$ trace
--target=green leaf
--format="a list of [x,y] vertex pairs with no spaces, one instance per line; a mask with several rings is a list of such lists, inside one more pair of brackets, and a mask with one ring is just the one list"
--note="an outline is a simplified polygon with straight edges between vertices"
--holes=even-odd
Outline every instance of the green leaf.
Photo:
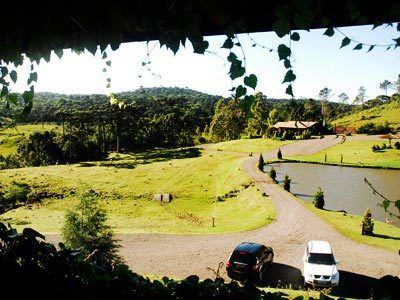
[[[203,39],[203,37],[198,37],[194,38],[192,37],[188,39],[191,41],[193,48],[194,53],[200,54],[204,54],[205,50],[209,47],[209,42]],[[177,48],[176,50],[178,50]],[[179,48],[179,45],[178,46]]]
[[294,96],[293,93],[292,85],[290,84],[286,89],[286,94],[287,94],[293,97]]
[[111,66],[112,63],[109,59],[107,62],[106,60],[106,65],[109,66]]
[[17,79],[17,72],[14,70],[13,69],[10,73],[10,77],[13,82],[16,83]]
[[328,27],[324,33],[324,35],[328,36],[329,37],[333,36],[335,32],[333,27],[329,27],[329,29]]
[[250,75],[245,77],[244,79],[244,83],[245,85],[250,87],[254,89],[256,88],[257,84],[257,76],[253,74]]
[[300,36],[299,33],[295,32],[292,33],[290,38],[292,38],[290,39],[294,41],[298,41],[300,40]]
[[232,63],[232,62],[237,61],[237,56],[232,52],[230,52],[227,58],[228,61]]
[[363,46],[361,43],[357,44],[353,49],[354,50],[361,50]]
[[311,11],[307,9],[308,10],[305,10],[300,13],[295,13],[293,19],[294,24],[300,29],[305,29],[309,30],[314,16],[313,15]]
[[396,39],[392,39],[396,42],[395,48],[399,47],[400,45],[400,37]]
[[12,94],[7,95],[7,100],[15,105],[17,104],[18,100],[18,95],[15,93],[10,93]]
[[385,212],[386,212],[390,204],[390,201],[388,200],[383,200],[382,203],[382,207],[384,208]]
[[105,51],[103,51],[102,55],[102,59],[106,59],[107,57],[107,52]]
[[375,46],[373,45],[372,44],[367,52],[369,52],[373,50]]
[[30,85],[33,81],[37,82],[37,77],[38,79],[37,74],[37,72],[34,72],[30,73],[30,75],[27,81],[28,85]]
[[110,83],[107,83],[106,88],[110,88],[111,87]]
[[400,213],[400,199],[396,201],[395,202],[395,206],[399,211]]
[[373,30],[378,27],[383,25],[383,22],[379,21],[375,21],[373,25],[372,30]]
[[290,56],[291,52],[290,48],[289,48],[284,44],[280,44],[278,47],[278,51],[279,59],[281,60],[285,60]]
[[8,92],[8,87],[5,85],[3,85],[0,95],[0,97],[6,96],[7,95],[9,91]]
[[294,74],[292,70],[288,70],[284,78],[284,81],[282,83],[288,82],[292,82],[296,79],[296,75]]
[[397,24],[397,31],[400,31],[400,22],[398,23]]
[[60,60],[61,59],[63,55],[63,49],[55,49],[54,52],[57,56]]
[[111,78],[107,78],[106,80],[107,82],[111,82]]
[[1,76],[4,77],[8,74],[8,70],[7,67],[2,67],[0,68]]
[[342,43],[340,49],[350,44],[351,40],[347,37],[345,37],[342,41]]
[[292,67],[290,62],[291,61],[287,59],[287,60],[284,61],[284,65],[286,69],[288,69]]
[[235,98],[239,98],[246,94],[247,90],[246,88],[241,85],[240,85],[236,88],[235,97]]
[[102,72],[107,72],[107,70],[108,69],[104,68],[103,67]]
[[281,38],[283,37],[290,32],[290,24],[289,22],[285,20],[280,19],[273,23],[273,29],[277,35]]
[[229,49],[233,48],[233,42],[231,38],[227,38],[224,42],[224,43],[221,48],[224,48]]

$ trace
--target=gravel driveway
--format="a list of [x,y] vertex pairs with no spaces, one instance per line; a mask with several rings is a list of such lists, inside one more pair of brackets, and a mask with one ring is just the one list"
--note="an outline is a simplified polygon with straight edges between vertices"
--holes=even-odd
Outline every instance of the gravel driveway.
[[[357,292],[357,285],[365,290],[366,286],[373,283],[375,279],[387,274],[400,276],[400,257],[398,253],[394,253],[354,242],[341,235],[328,224],[301,205],[295,197],[274,183],[257,169],[258,155],[254,155],[243,163],[243,169],[257,185],[259,189],[270,196],[277,210],[277,219],[267,226],[256,230],[239,233],[207,235],[136,234],[117,235],[122,245],[121,253],[132,270],[141,274],[160,274],[177,278],[183,278],[192,274],[196,274],[203,278],[215,276],[206,267],[217,268],[219,262],[225,262],[233,248],[239,243],[245,241],[262,243],[273,247],[275,253],[274,264],[270,272],[271,276],[265,284],[273,286],[284,285],[301,286],[302,255],[306,244],[309,240],[318,239],[326,240],[330,242],[337,257],[340,261],[341,286],[338,290],[337,294],[349,297],[361,296]],[[335,144],[342,139],[335,136],[328,136],[322,139],[314,139],[301,141],[281,147],[283,157],[287,155],[312,154]],[[263,154],[265,159],[275,158],[277,149]],[[59,235],[48,236],[49,241],[58,241]],[[226,278],[223,266],[221,274]]]

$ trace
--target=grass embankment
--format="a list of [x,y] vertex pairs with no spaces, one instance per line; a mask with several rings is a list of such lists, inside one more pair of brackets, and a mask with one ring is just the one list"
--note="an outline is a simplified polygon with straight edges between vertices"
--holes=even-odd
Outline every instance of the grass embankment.
[[19,142],[25,137],[31,134],[36,131],[42,131],[61,130],[58,125],[52,124],[22,124],[24,125],[19,125],[15,127],[11,128],[0,129],[0,155],[16,154]]
[[344,212],[336,212],[325,210],[315,208],[313,204],[305,202],[299,199],[299,201],[309,209],[324,220],[326,222],[330,224],[339,232],[348,238],[354,241],[391,251],[399,252],[400,248],[400,228],[390,224],[374,220],[374,235],[372,236],[361,235],[362,216],[347,214],[342,213]]
[[[311,162],[324,164],[326,163],[330,164],[350,166],[363,167],[395,168],[400,169],[400,150],[394,149],[386,149],[381,151],[375,152],[371,149],[373,145],[377,144],[381,146],[385,142],[387,146],[389,141],[383,139],[379,141],[353,140],[346,141],[312,155],[286,157],[289,159],[305,162]],[[341,154],[343,157],[343,161],[341,164]],[[325,162],[325,154],[328,160]],[[394,142],[392,139],[392,145]]]
[[[65,211],[77,203],[79,194],[87,188],[92,188],[99,193],[103,204],[108,213],[110,225],[119,233],[157,232],[162,233],[214,233],[242,231],[257,228],[269,223],[275,216],[275,211],[268,197],[262,196],[255,186],[251,185],[247,176],[240,168],[245,157],[238,157],[234,154],[222,151],[205,150],[200,157],[193,157],[196,151],[177,150],[151,151],[144,153],[114,156],[112,160],[100,162],[7,170],[0,171],[0,181],[4,184],[15,181],[28,183],[37,190],[43,190],[62,195],[62,199],[47,199],[39,203],[18,208],[2,215],[1,220],[10,222],[19,229],[28,226],[44,233],[59,233],[62,226]],[[171,193],[174,198],[171,203],[166,204],[153,200],[153,195],[159,193]],[[264,151],[271,150],[282,143],[263,139]],[[247,146],[251,147],[253,142],[259,144],[258,140],[247,140],[242,151],[247,153]],[[220,143],[217,147],[225,148],[225,143]],[[216,201],[217,196],[223,196],[222,201]],[[215,217],[215,227],[212,227],[212,217]]]
[[382,124],[386,122],[390,124],[394,127],[398,127],[400,124],[400,102],[392,101],[392,102],[368,109],[357,112],[332,121],[332,124],[339,126],[353,127],[357,128],[364,124],[372,122],[376,124]]

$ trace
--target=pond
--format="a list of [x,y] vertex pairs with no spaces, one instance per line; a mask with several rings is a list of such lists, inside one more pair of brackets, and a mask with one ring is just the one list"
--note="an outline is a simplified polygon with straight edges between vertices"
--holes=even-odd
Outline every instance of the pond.
[[[383,202],[381,198],[373,193],[370,187],[364,181],[365,177],[375,188],[389,199],[394,200],[400,199],[400,170],[391,170],[381,169],[345,167],[304,163],[274,163],[266,166],[264,170],[268,173],[272,165],[277,170],[277,178],[280,184],[286,173],[292,179],[291,184],[291,192],[299,198],[312,203],[313,197],[319,186],[324,191],[325,199],[325,209],[334,210],[344,210],[351,214],[363,215],[367,207],[371,209],[373,219],[390,222],[394,222],[395,225],[400,226],[400,222],[396,217],[392,217],[376,204]],[[391,212],[397,212],[393,208]]]

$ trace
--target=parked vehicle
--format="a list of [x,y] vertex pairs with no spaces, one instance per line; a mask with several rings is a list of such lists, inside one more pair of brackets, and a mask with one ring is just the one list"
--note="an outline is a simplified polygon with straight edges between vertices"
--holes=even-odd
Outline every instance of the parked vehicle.
[[243,283],[252,283],[254,284],[264,280],[268,267],[272,264],[274,255],[272,247],[267,247],[261,244],[244,242],[240,244],[234,249],[227,262],[226,265],[227,274],[231,279],[239,281]]
[[304,276],[304,285],[307,286],[307,285],[325,287],[337,286],[339,283],[339,272],[337,268],[339,261],[335,257],[332,250],[331,246],[328,242],[324,241],[311,241],[307,243],[307,244],[303,258],[304,266],[303,274]]

